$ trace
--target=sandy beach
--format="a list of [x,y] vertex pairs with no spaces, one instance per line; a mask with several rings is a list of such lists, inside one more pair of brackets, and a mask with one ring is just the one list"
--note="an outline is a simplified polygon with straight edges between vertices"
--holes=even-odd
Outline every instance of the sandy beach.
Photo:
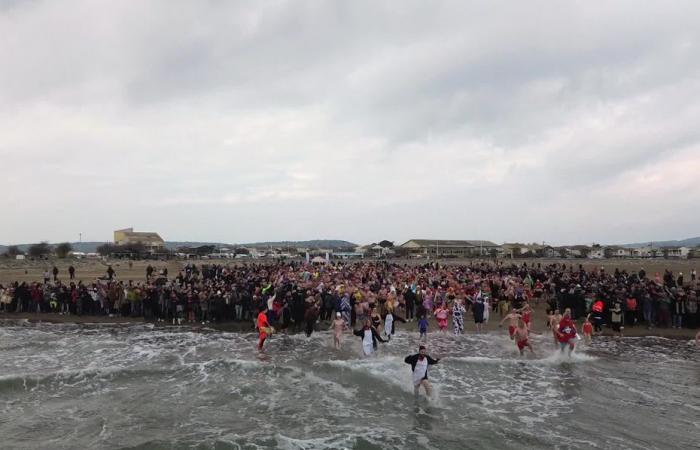
[[[268,259],[242,260],[221,259],[195,260],[143,260],[131,261],[125,260],[73,259],[29,260],[21,261],[0,259],[0,283],[19,281],[41,281],[45,270],[51,271],[53,265],[59,269],[59,279],[66,281],[68,277],[68,266],[73,265],[76,270],[76,281],[91,282],[104,275],[109,264],[114,269],[118,280],[145,281],[146,268],[149,264],[156,269],[156,273],[163,268],[167,268],[169,276],[173,277],[189,263],[198,265],[209,264],[235,265],[268,263],[272,261]],[[606,272],[612,273],[616,269],[637,272],[643,267],[651,278],[657,273],[662,274],[665,269],[670,269],[675,275],[682,271],[688,278],[691,270],[700,268],[700,260],[628,259],[606,259],[602,260],[580,259],[498,259],[497,261],[505,265],[538,265],[562,264],[576,268],[580,265],[587,270],[604,268]],[[356,260],[360,262],[387,262],[395,264],[421,265],[431,261],[424,259],[392,259],[388,260]],[[477,264],[481,260],[469,259],[440,259],[439,263],[445,265],[464,265]],[[482,261],[494,263],[494,259]],[[301,262],[301,258],[292,261]],[[355,260],[343,260],[347,263]]]
[[[0,283],[41,281],[45,270],[50,270],[55,265],[59,270],[59,280],[68,281],[68,266],[73,265],[76,270],[76,281],[89,283],[104,275],[109,264],[116,272],[116,279],[124,281],[145,282],[146,267],[150,264],[158,271],[167,267],[169,276],[173,277],[189,263],[200,264],[226,264],[235,265],[265,261],[255,260],[246,262],[234,260],[170,260],[164,261],[142,260],[138,261],[118,260],[107,261],[88,259],[75,260],[67,259],[57,259],[45,261],[0,261]],[[648,274],[662,273],[667,268],[676,273],[681,272],[688,273],[700,263],[696,260],[642,260],[626,259],[616,260],[527,259],[523,260],[502,260],[503,264],[535,265],[563,264],[577,268],[580,263],[587,270],[604,268],[611,273],[616,269],[632,272],[644,267]],[[0,319],[24,319],[34,322],[61,323],[144,323],[144,319],[137,317],[79,316],[73,315],[19,313],[0,313]],[[680,339],[692,339],[697,331],[692,329],[656,328],[648,329],[644,326],[625,327],[624,335],[629,337],[652,336]],[[534,306],[532,330],[537,333],[544,333],[546,313],[544,302]],[[246,322],[227,322],[206,325],[207,327],[226,331],[253,331],[252,325]],[[485,332],[497,332],[500,317],[492,311],[491,320],[484,326]],[[444,259],[439,262],[445,265],[461,265],[478,264],[477,260]],[[427,260],[389,260],[390,263],[415,265],[424,264]],[[464,321],[468,335],[474,333],[474,323],[469,313]],[[397,322],[397,329],[416,329],[416,322],[403,324]],[[430,332],[435,334],[438,330],[436,322],[430,318]],[[602,335],[612,335],[610,328],[605,328]],[[202,324],[192,324],[192,328],[201,330]],[[322,322],[317,329],[323,330],[328,327]],[[159,326],[173,326],[165,324],[155,324]]]

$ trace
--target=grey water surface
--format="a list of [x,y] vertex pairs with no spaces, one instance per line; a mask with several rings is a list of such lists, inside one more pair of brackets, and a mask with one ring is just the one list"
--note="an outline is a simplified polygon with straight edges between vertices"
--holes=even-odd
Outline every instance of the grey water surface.
[[444,359],[428,373],[436,389],[433,400],[413,397],[410,368],[402,359],[416,350],[418,333],[401,332],[369,359],[360,355],[360,339],[347,334],[341,351],[334,350],[329,332],[315,332],[310,339],[302,335],[273,335],[263,355],[256,352],[256,335],[181,328],[166,329],[149,326],[33,324],[7,320],[0,324],[0,448],[202,449],[464,449],[468,448],[677,449],[700,448],[700,351],[686,341],[657,338],[599,338],[589,347],[582,346],[571,359],[558,354],[550,337],[533,336],[537,356],[521,358],[505,333],[460,336],[429,334],[429,353]]

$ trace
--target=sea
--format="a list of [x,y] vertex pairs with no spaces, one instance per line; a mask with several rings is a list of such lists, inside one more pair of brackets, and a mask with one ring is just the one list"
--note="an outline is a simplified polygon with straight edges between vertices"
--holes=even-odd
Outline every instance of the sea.
[[419,336],[416,332],[401,331],[369,358],[362,355],[360,338],[345,334],[341,350],[333,348],[331,332],[319,331],[307,338],[304,334],[273,334],[262,353],[257,351],[257,335],[203,328],[105,324],[39,324],[13,320],[0,321],[0,449],[522,449],[700,449],[700,350],[692,342],[654,337],[632,338],[597,337],[588,347],[582,341],[572,356],[559,353],[550,336],[532,336],[535,354],[521,357],[506,332],[462,335],[429,333],[427,353],[442,360],[428,370],[434,397],[414,396],[410,367],[403,358],[417,351]]

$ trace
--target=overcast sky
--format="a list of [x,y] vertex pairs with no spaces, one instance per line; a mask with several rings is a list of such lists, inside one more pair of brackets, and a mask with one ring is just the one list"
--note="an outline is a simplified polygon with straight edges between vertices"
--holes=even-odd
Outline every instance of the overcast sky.
[[0,243],[77,240],[110,240],[114,229],[126,227],[159,232],[164,239],[234,242],[328,238],[364,243],[386,239],[402,242],[410,238],[480,239],[556,243],[619,243],[700,236],[700,2],[485,1],[338,1],[0,1]]

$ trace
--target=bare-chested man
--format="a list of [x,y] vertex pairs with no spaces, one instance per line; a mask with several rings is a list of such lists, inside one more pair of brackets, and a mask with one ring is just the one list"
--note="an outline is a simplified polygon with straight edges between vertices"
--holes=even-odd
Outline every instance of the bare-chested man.
[[507,319],[509,322],[508,328],[510,339],[514,339],[514,335],[518,324],[518,322],[521,318],[521,314],[519,314],[515,308],[512,308],[510,313],[505,316],[499,324],[500,328]]
[[354,306],[355,314],[355,323],[354,328],[355,330],[360,329],[364,326],[364,323],[368,318],[369,307],[365,297],[364,299],[358,290],[353,296],[355,300]]
[[549,325],[552,332],[555,345],[557,345],[559,341],[557,331],[558,333],[559,324],[562,318],[562,316],[559,310],[555,310],[553,315],[551,316]]
[[524,349],[525,347],[529,348],[532,354],[534,354],[534,350],[529,340],[529,331],[525,323],[521,318],[517,322],[517,326],[513,337],[515,341],[521,356],[524,354]]
[[334,329],[334,346],[337,350],[341,348],[341,344],[343,331],[348,327],[340,312],[336,312],[336,319],[332,323],[330,329]]

